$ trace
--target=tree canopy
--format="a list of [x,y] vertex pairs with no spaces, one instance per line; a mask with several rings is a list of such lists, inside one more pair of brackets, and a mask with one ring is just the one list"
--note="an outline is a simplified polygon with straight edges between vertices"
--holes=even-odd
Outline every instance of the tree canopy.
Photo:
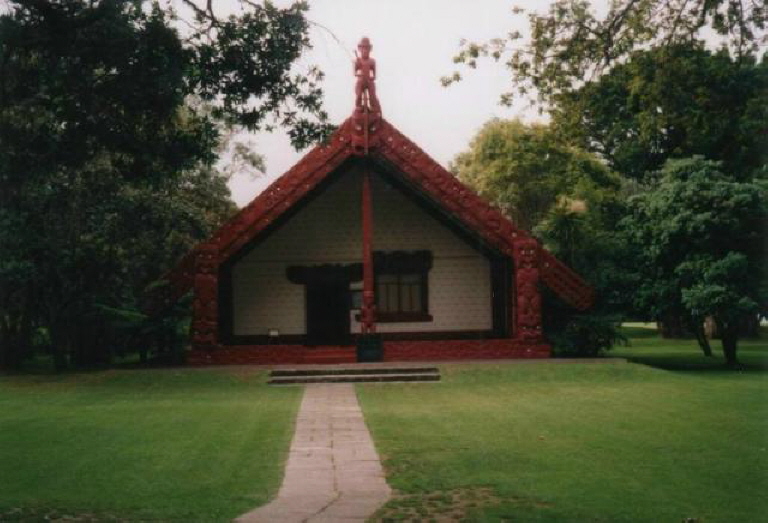
[[[748,317],[766,305],[753,291],[766,286],[753,250],[743,244],[718,244],[715,231],[737,238],[751,237],[758,244],[761,228],[736,208],[743,200],[746,210],[764,216],[753,200],[768,173],[768,65],[765,56],[767,6],[765,0],[613,0],[602,11],[587,0],[554,0],[545,12],[527,12],[528,34],[515,30],[486,42],[464,41],[453,62],[473,70],[483,58],[501,63],[510,72],[510,89],[501,96],[502,105],[523,97],[553,118],[550,141],[593,154],[621,179],[619,192],[583,191],[601,205],[589,204],[585,212],[568,206],[573,199],[560,196],[543,216],[532,206],[536,234],[552,250],[586,276],[598,289],[600,307],[674,324],[687,323],[708,351],[702,327],[703,314],[712,317],[729,333],[724,335],[727,361],[736,361],[735,316]],[[491,200],[509,208],[520,191],[513,179],[500,177],[497,184],[471,182],[496,175],[474,174],[464,177]],[[609,330],[589,327],[590,319],[573,332],[594,333],[596,343],[610,342]],[[664,250],[686,249],[690,242],[692,258],[652,258]],[[690,223],[686,235],[678,231],[677,243],[663,243],[685,216]],[[549,190],[558,184],[543,174],[532,187]],[[441,79],[445,86],[462,79],[460,71]],[[564,186],[572,184],[568,176],[559,175]],[[526,14],[523,9],[513,8],[515,16]],[[482,168],[493,174],[491,161]],[[626,204],[630,195],[637,195],[631,206]],[[551,157],[546,154],[539,161],[544,165]],[[500,147],[515,151],[517,144]],[[702,190],[699,201],[691,195]],[[696,218],[686,213],[696,208]],[[628,295],[627,288],[639,289]]]
[[457,155],[452,164],[452,171],[464,182],[501,209],[520,227],[531,231],[556,204],[580,206],[590,187],[618,187],[620,181],[594,156],[562,142],[548,125],[538,124],[527,125],[518,120],[493,119],[485,124],[471,142],[467,151]]
[[739,181],[721,171],[721,164],[701,158],[668,161],[660,173],[658,183],[653,189],[630,199],[629,212],[620,225],[635,253],[635,266],[639,276],[634,293],[636,305],[653,317],[661,317],[668,311],[683,311],[695,326],[701,326],[705,316],[713,316],[721,331],[724,354],[729,364],[737,364],[736,353],[740,320],[747,314],[755,314],[766,301],[765,290],[765,221],[768,216],[766,184],[758,181]]
[[[666,47],[701,40],[704,32],[708,32],[728,47],[734,56],[742,56],[756,51],[760,45],[765,43],[767,10],[765,0],[613,0],[604,14],[598,14],[588,0],[557,0],[551,3],[547,13],[528,13],[529,38],[525,41],[522,33],[516,30],[486,42],[465,42],[453,61],[474,68],[479,58],[488,57],[504,63],[511,73],[512,89],[502,96],[503,103],[510,103],[515,96],[532,94],[540,103],[549,104],[559,95],[576,89],[586,81],[593,81],[636,50]],[[461,74],[457,72],[442,79],[444,84],[460,80]],[[518,16],[524,14],[525,10],[517,7],[512,10]]]
[[556,127],[574,142],[606,159],[613,169],[631,178],[642,179],[645,173],[658,170],[668,158],[681,158],[698,155],[723,162],[726,172],[745,180],[765,164],[768,157],[768,65],[765,61],[757,63],[754,56],[748,54],[734,60],[724,49],[715,53],[705,50],[700,44],[687,44],[633,52],[626,63],[618,65],[597,80],[558,97],[551,111]]
[[254,129],[276,124],[288,126],[295,144],[300,147],[328,131],[320,104],[319,71],[297,76],[290,68],[308,44],[304,3],[298,2],[283,9],[247,2],[241,15],[216,20],[201,15],[183,37],[177,28],[178,14],[153,2],[115,0],[37,0],[32,2],[12,1],[0,20],[0,364],[17,365],[33,345],[50,346],[61,366],[68,360],[83,364],[107,361],[112,353],[127,345],[148,346],[145,336],[151,322],[141,311],[142,291],[234,210],[224,176],[213,167],[221,142],[220,126],[239,125]]

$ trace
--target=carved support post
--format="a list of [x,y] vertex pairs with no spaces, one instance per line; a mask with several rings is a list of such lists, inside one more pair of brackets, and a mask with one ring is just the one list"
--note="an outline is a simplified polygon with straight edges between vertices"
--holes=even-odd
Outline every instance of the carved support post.
[[362,229],[363,251],[363,300],[361,311],[361,325],[363,334],[375,333],[375,305],[374,282],[374,272],[372,250],[372,246],[373,224],[370,179],[370,173],[366,170],[363,175],[362,196]]
[[191,328],[192,344],[195,349],[211,350],[218,347],[218,247],[213,244],[202,244],[197,250],[195,261],[194,284],[193,313]]
[[543,341],[541,306],[541,299],[539,287],[539,245],[534,239],[523,239],[514,242],[513,254],[515,266],[515,301],[513,309],[515,317],[515,337],[528,342],[539,342]]

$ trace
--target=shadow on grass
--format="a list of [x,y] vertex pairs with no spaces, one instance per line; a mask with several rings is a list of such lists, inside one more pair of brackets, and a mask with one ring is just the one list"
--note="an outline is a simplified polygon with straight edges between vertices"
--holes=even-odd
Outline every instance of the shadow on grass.
[[736,368],[728,366],[725,362],[719,340],[711,340],[713,356],[709,358],[703,354],[695,339],[663,339],[654,328],[647,326],[641,327],[634,325],[623,326],[621,331],[630,341],[630,345],[623,347],[617,347],[611,352],[612,356],[624,357],[631,362],[671,371],[709,373],[758,372],[768,371],[768,332],[762,328],[761,338],[751,338],[740,340],[738,355],[741,364]]
[[143,370],[162,369],[185,368],[184,363],[176,358],[165,356],[149,358],[142,362],[137,354],[131,354],[124,357],[114,357],[112,362],[89,365],[70,365],[61,370],[56,370],[52,356],[48,354],[37,354],[32,357],[25,359],[18,368],[12,368],[0,367],[0,375],[25,375],[56,376],[95,373],[116,369],[123,370]]
[[742,360],[740,364],[736,367],[732,367],[725,364],[724,360],[717,358],[712,358],[710,362],[703,363],[687,361],[683,359],[659,357],[646,357],[639,356],[635,357],[627,357],[628,361],[670,371],[693,372],[720,373],[747,372],[763,372],[768,371],[768,362],[762,361],[755,362]]

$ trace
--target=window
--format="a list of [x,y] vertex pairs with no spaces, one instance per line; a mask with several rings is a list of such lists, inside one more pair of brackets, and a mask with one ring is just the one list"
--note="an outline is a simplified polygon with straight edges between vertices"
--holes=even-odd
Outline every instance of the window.
[[406,252],[399,251],[388,253],[378,252],[374,254],[375,277],[376,319],[380,322],[408,322],[431,321],[432,317],[428,311],[428,272],[431,267],[432,261],[431,253],[427,251]]
[[385,274],[377,277],[377,293],[378,299],[377,310],[384,313],[410,313],[425,312],[423,294],[425,289],[424,274]]

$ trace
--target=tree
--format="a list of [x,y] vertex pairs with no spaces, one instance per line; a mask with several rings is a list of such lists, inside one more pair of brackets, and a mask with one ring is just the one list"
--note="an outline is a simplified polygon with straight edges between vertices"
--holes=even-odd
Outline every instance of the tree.
[[454,173],[482,196],[499,207],[519,226],[535,233],[557,257],[576,270],[597,288],[600,297],[598,307],[589,314],[576,315],[553,297],[545,294],[545,303],[548,313],[544,328],[548,337],[553,340],[557,354],[572,356],[594,356],[612,346],[620,337],[616,330],[615,297],[608,287],[612,268],[611,259],[603,249],[614,249],[612,233],[620,208],[618,198],[621,180],[592,154],[565,144],[549,126],[540,124],[527,125],[517,120],[507,121],[495,119],[488,122],[473,139],[468,150],[457,156],[452,165]]
[[615,231],[618,221],[626,214],[625,202],[628,191],[625,185],[617,183],[606,187],[585,184],[580,186],[571,198],[563,198],[550,209],[534,229],[534,233],[543,243],[546,248],[591,284],[595,290],[596,300],[589,312],[577,313],[557,300],[549,293],[545,293],[545,302],[548,312],[544,326],[547,337],[553,341],[553,347],[557,354],[570,357],[579,356],[595,357],[615,345],[627,341],[618,328],[627,310],[626,289],[634,286],[633,275],[624,268],[632,263],[631,253],[626,243]]
[[720,163],[698,158],[668,161],[662,170],[657,186],[630,199],[630,213],[621,223],[622,230],[635,249],[638,287],[634,290],[638,306],[657,317],[670,310],[684,312],[694,324],[701,326],[705,316],[713,316],[721,332],[723,352],[728,365],[737,366],[738,325],[744,314],[756,314],[766,301],[765,291],[765,221],[768,216],[766,185],[761,181],[738,181],[722,172]]
[[[249,3],[243,15],[222,20],[199,20],[196,28],[182,39],[172,24],[176,14],[143,1],[37,0],[10,2],[6,13],[0,16],[0,365],[17,365],[38,338],[48,339],[59,367],[70,361],[83,364],[107,361],[112,347],[119,344],[111,319],[114,311],[137,310],[143,290],[233,210],[224,178],[212,168],[219,142],[219,125],[243,125],[254,129],[274,123],[288,125],[298,146],[327,132],[317,78],[291,74],[290,68],[307,44],[306,5],[300,2],[284,9]],[[190,102],[202,99],[207,107]]]
[[458,178],[474,189],[482,196],[496,205],[520,227],[531,231],[558,202],[577,207],[581,205],[580,195],[590,187],[617,188],[620,182],[606,167],[593,156],[577,148],[566,145],[554,134],[549,126],[540,124],[527,125],[517,120],[509,121],[494,119],[486,123],[470,143],[469,149],[456,157],[451,168]]
[[[617,0],[610,2],[607,12],[602,16],[597,15],[588,0],[555,0],[545,14],[528,14],[529,42],[518,45],[523,36],[519,31],[512,31],[506,36],[493,39],[486,43],[466,42],[453,61],[474,68],[479,58],[486,57],[503,62],[512,74],[513,90],[501,96],[503,103],[510,103],[516,95],[528,96],[533,90],[539,102],[550,104],[559,95],[576,89],[586,81],[594,81],[635,50],[672,46],[700,40],[705,31],[717,36],[737,58],[755,51],[764,43],[767,13],[765,0]],[[459,72],[442,79],[445,85],[462,78]],[[512,11],[517,15],[524,13],[524,9],[516,8]]]
[[768,162],[768,63],[758,64],[753,56],[747,54],[735,61],[723,50],[713,54],[696,43],[634,52],[626,63],[620,64],[594,82],[589,82],[577,90],[558,96],[552,114],[556,127],[574,142],[606,159],[613,169],[627,176],[641,180],[646,173],[658,170],[668,158],[679,158],[700,155],[723,162],[724,170],[744,180]]

